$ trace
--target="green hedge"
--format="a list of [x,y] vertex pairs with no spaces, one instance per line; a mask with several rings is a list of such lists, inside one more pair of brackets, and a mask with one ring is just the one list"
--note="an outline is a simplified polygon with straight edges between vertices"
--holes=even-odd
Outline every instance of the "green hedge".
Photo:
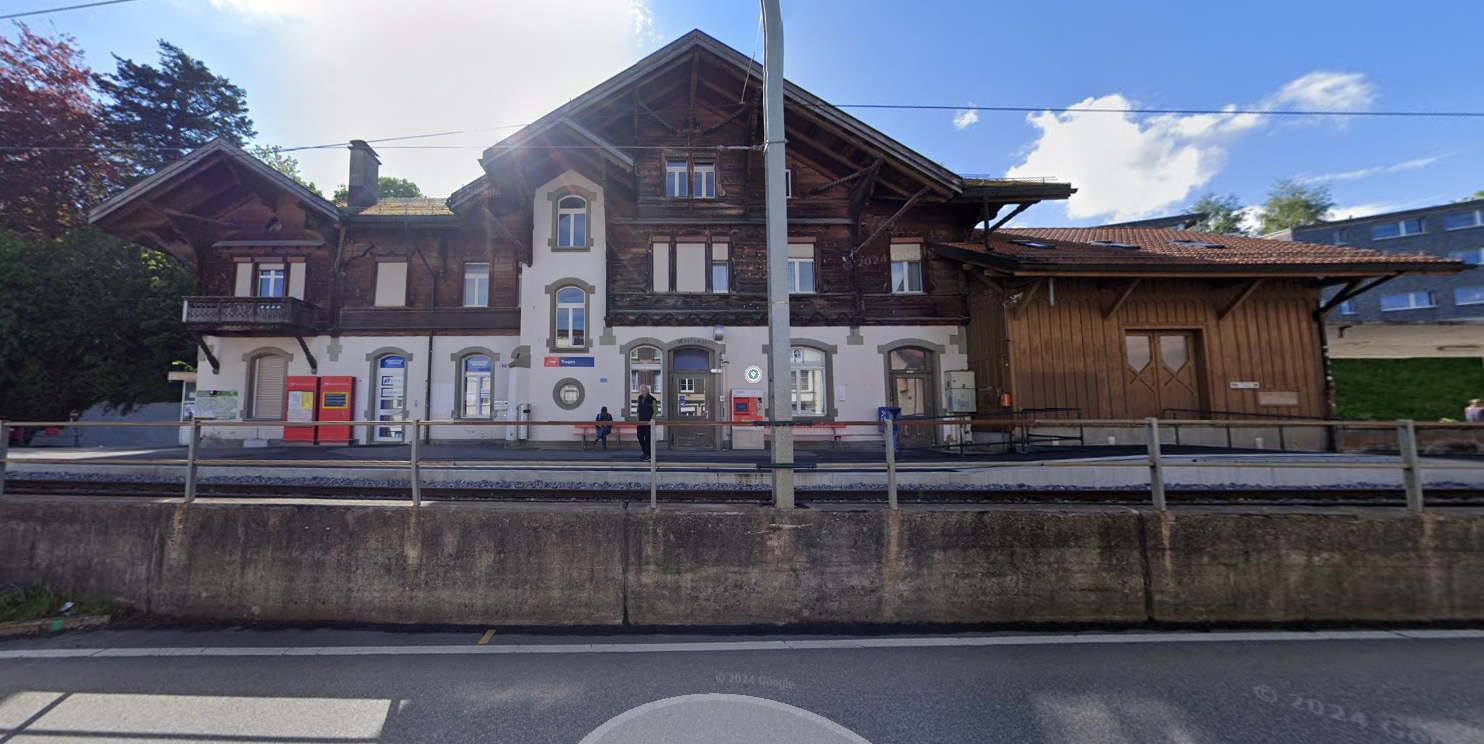
[[1333,359],[1332,364],[1337,417],[1353,419],[1436,421],[1442,419],[1463,420],[1463,410],[1471,398],[1484,398],[1484,360],[1477,358],[1418,358],[1414,359]]

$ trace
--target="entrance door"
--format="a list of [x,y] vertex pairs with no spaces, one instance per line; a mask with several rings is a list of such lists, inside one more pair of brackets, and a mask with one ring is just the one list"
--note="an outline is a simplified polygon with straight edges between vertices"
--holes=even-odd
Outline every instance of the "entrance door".
[[[389,355],[380,358],[377,363],[376,398],[375,412],[377,421],[405,421],[405,377],[406,359],[399,355]],[[379,425],[374,427],[373,442],[403,442],[403,426]]]
[[1129,415],[1136,418],[1160,417],[1166,409],[1183,409],[1188,412],[1202,409],[1197,333],[1190,331],[1131,331],[1126,334],[1126,374]]
[[[934,414],[934,389],[931,368],[930,352],[924,348],[907,347],[894,350],[889,354],[890,390],[890,406],[900,408],[902,418],[931,418]],[[899,443],[904,446],[932,446],[935,442],[936,428],[931,426],[907,426],[899,433]]]
[[[710,351],[698,348],[674,350],[667,388],[666,410],[669,414],[667,418],[683,421],[714,421],[716,409],[715,400],[715,375],[710,372]],[[715,426],[682,426],[667,427],[668,440],[672,449],[716,449],[717,433]]]

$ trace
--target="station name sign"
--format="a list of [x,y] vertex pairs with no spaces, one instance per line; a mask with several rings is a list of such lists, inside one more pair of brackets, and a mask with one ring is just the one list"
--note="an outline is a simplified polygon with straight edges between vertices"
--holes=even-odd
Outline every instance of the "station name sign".
[[544,367],[595,367],[594,358],[590,356],[582,357],[563,357],[545,356],[544,361]]

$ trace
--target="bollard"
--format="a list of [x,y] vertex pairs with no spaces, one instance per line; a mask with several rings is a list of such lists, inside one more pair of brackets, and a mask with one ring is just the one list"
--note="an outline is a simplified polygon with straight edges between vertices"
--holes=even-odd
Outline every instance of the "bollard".
[[193,502],[196,496],[197,476],[197,462],[201,431],[200,420],[193,418],[190,423],[185,480],[184,502],[189,503]]
[[3,498],[5,487],[5,482],[8,458],[8,453],[10,432],[10,428],[4,421],[0,421],[0,498]]
[[1411,420],[1398,421],[1398,442],[1401,462],[1403,470],[1403,479],[1408,511],[1420,514],[1424,508],[1424,500],[1419,461],[1418,449],[1414,424]]
[[413,420],[411,429],[410,470],[411,468],[410,479],[412,500],[415,507],[420,507],[422,502],[420,479],[420,445],[421,435],[420,428],[422,424],[421,420]]
[[1161,454],[1161,446],[1158,423],[1156,417],[1147,418],[1149,442],[1148,450],[1150,477],[1150,488],[1154,506],[1157,510],[1162,511],[1166,510],[1165,490]]
[[650,476],[651,480],[650,489],[650,509],[657,509],[657,453],[658,447],[656,439],[654,435],[656,429],[652,420],[649,422],[641,422],[640,426],[650,426]]
[[887,468],[887,490],[889,509],[898,509],[897,479],[895,461],[895,429],[894,420],[888,415],[885,419],[885,452]]

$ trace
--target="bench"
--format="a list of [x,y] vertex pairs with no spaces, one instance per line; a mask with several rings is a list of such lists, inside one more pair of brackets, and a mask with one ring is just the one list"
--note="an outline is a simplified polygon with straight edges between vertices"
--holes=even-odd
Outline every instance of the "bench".
[[582,437],[582,448],[586,451],[589,447],[589,437],[593,438],[591,443],[596,444],[597,426],[611,426],[612,430],[609,436],[617,443],[621,442],[625,430],[636,438],[635,430],[639,427],[637,422],[614,421],[612,422],[574,424],[573,435]]
[[[793,435],[795,440],[804,439],[831,439],[834,449],[839,449],[847,428],[846,424],[824,423],[805,426],[801,425],[792,427]],[[769,431],[765,433],[765,439],[771,437],[773,427],[769,427]]]

